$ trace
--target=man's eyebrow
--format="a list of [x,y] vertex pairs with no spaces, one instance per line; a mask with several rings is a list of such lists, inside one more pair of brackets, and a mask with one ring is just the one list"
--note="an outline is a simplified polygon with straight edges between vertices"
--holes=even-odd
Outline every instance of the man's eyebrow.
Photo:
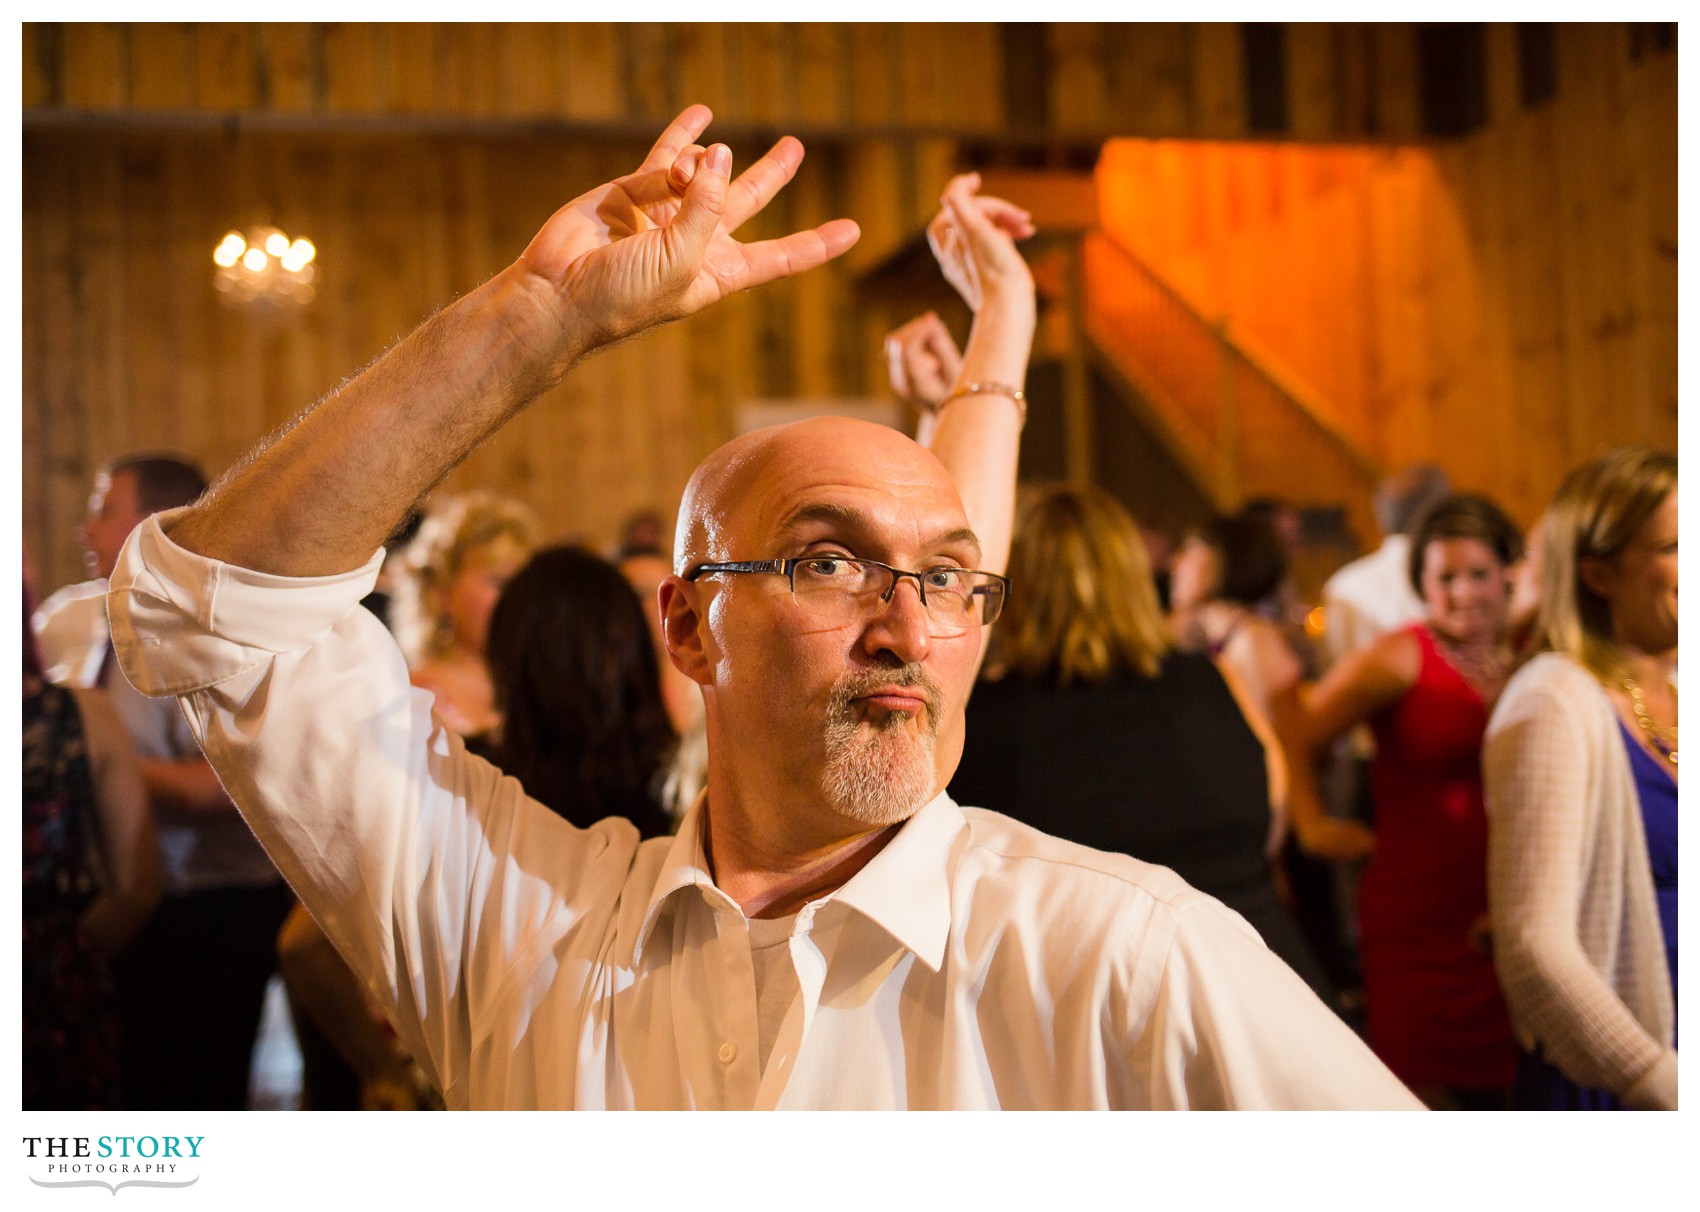
[[[862,511],[834,502],[814,502],[802,505],[785,515],[776,531],[776,537],[781,540],[812,523],[831,524],[853,532],[867,533],[872,527],[871,520]],[[931,550],[957,545],[971,546],[976,559],[981,554],[981,545],[977,535],[969,526],[952,528],[932,537],[926,546]]]

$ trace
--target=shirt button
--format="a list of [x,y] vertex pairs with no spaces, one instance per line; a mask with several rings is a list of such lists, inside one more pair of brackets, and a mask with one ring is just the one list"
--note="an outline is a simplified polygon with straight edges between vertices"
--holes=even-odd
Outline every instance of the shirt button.
[[718,1050],[718,1057],[721,1062],[730,1064],[736,1057],[738,1049],[735,1044],[728,1042],[722,1044]]

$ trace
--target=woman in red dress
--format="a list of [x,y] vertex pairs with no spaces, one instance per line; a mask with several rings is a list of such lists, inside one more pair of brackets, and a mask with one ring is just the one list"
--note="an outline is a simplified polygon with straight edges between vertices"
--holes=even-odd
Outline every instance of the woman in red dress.
[[1515,1076],[1517,1050],[1490,955],[1486,927],[1486,830],[1480,757],[1488,715],[1509,677],[1514,658],[1508,635],[1510,568],[1521,555],[1521,534],[1497,506],[1481,496],[1457,495],[1436,503],[1413,532],[1411,578],[1426,607],[1426,620],[1390,634],[1330,671],[1305,697],[1295,731],[1293,814],[1322,812],[1315,790],[1314,762],[1337,736],[1366,720],[1374,731],[1377,749],[1373,770],[1374,848],[1359,887],[1358,914],[1369,1042],[1384,1062],[1433,1108],[1504,1108]]

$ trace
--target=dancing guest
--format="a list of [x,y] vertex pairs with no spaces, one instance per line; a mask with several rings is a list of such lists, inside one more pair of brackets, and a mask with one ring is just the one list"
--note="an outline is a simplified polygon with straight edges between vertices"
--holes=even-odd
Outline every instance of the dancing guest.
[[118,1012],[108,962],[130,943],[157,902],[159,891],[158,853],[153,820],[135,751],[122,721],[101,690],[58,687],[48,681],[29,620],[33,612],[25,586],[22,649],[22,1106],[27,1110],[84,1110],[124,1108]]
[[977,197],[972,174],[947,186],[948,238],[985,290],[957,384],[926,449],[884,426],[826,417],[744,434],[709,455],[685,487],[675,573],[660,589],[670,658],[703,687],[709,739],[708,789],[673,838],[647,841],[617,818],[582,831],[528,797],[433,720],[375,619],[349,607],[371,584],[376,546],[412,500],[596,349],[841,254],[857,236],[846,220],[750,244],[732,235],[792,178],[803,149],[787,137],[734,181],[726,145],[696,146],[712,114],[695,105],[676,118],[637,170],[565,203],[509,268],[433,317],[226,478],[201,506],[143,525],[108,597],[121,661],[156,693],[179,693],[255,825],[372,986],[385,989],[405,1039],[432,1064],[453,1107],[811,1107],[1412,1106],[1410,1095],[1234,914],[1164,870],[1053,838],[995,813],[959,807],[942,791],[961,754],[964,706],[1003,599],[1032,308],[1008,287],[1024,276],[1007,205]]
[[1509,569],[1521,555],[1521,536],[1501,510],[1485,497],[1455,494],[1434,505],[1414,526],[1407,574],[1426,611],[1424,620],[1390,633],[1336,665],[1301,701],[1295,734],[1292,807],[1295,830],[1303,833],[1322,817],[1313,768],[1333,740],[1364,720],[1375,730],[1376,754],[1370,776],[1376,817],[1373,837],[1356,822],[1329,820],[1330,828],[1349,837],[1355,830],[1374,851],[1359,886],[1358,917],[1368,1034],[1371,1045],[1392,1070],[1432,1107],[1490,1109],[1507,1105],[1517,1054],[1486,938],[1486,830],[1479,756],[1488,717],[1510,674],[1513,653],[1508,638]]
[[494,692],[484,654],[490,614],[506,583],[526,561],[541,529],[530,508],[517,501],[485,492],[472,492],[437,503],[427,514],[404,558],[404,568],[413,575],[401,579],[392,605],[393,629],[409,662],[413,685],[433,692],[437,714],[449,729],[465,737],[487,732],[497,723]]
[[1016,533],[1011,554],[1011,579],[1027,591],[1012,597],[992,641],[988,670],[967,709],[967,742],[950,791],[960,802],[984,804],[1057,836],[1166,866],[1243,915],[1278,955],[1325,998],[1327,981],[1292,919],[1279,901],[1269,865],[1281,838],[1285,785],[1284,761],[1273,735],[1229,673],[1206,655],[1173,650],[1137,527],[1120,503],[1099,489],[1061,488],[1036,501]]
[[538,551],[506,587],[489,620],[488,655],[500,724],[473,749],[520,783],[526,793],[583,829],[608,816],[625,816],[645,838],[667,835],[671,823],[662,803],[662,786],[677,738],[669,719],[651,629],[632,586],[615,566],[582,548],[558,547]]
[[1205,652],[1234,671],[1262,718],[1273,720],[1279,696],[1297,686],[1305,668],[1278,625],[1258,612],[1258,604],[1273,595],[1287,574],[1287,551],[1275,531],[1260,517],[1244,514],[1217,518],[1188,534],[1171,560],[1170,604],[1173,631],[1181,648]]
[[1579,468],[1565,480],[1544,520],[1543,594],[1534,637],[1542,651],[1516,673],[1493,716],[1484,753],[1490,845],[1490,900],[1499,977],[1525,1053],[1517,1077],[1517,1106],[1536,1109],[1677,1108],[1677,659],[1678,523],[1676,458],[1640,448],[1620,451]]

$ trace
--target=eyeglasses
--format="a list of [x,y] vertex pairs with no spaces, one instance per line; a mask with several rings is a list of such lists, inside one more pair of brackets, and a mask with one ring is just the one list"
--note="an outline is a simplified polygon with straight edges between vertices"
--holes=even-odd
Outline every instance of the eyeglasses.
[[914,578],[929,620],[929,634],[944,639],[996,621],[1007,595],[1010,581],[995,573],[943,565],[918,572],[901,570],[881,562],[833,555],[701,564],[686,573],[685,579],[693,581],[709,573],[761,573],[786,576],[794,602],[816,617],[842,624],[855,623],[873,613],[876,603],[890,603],[901,578]]

